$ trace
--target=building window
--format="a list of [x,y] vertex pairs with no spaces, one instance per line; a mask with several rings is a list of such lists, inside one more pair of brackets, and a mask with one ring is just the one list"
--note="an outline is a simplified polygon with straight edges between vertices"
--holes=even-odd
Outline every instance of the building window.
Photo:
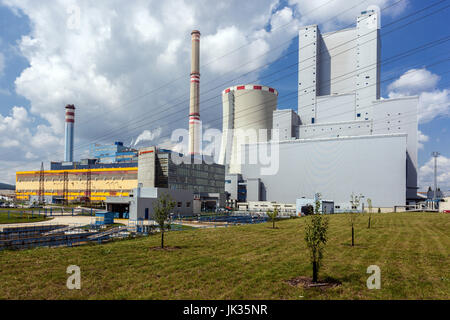
[[361,113],[359,113],[358,112],[357,117],[361,117]]
[[186,202],[186,207],[189,208],[191,204],[191,202]]
[[178,208],[182,207],[182,202],[178,202],[177,205]]
[[314,124],[315,123],[315,119],[314,116],[311,120],[311,123]]

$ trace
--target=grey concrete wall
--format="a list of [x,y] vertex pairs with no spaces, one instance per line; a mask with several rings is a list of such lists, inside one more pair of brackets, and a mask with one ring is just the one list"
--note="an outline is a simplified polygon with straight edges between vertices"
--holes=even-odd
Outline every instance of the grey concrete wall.
[[285,109],[281,110],[275,110],[273,113],[273,130],[279,129],[279,140],[288,140],[292,138],[296,138],[296,126],[298,126],[300,122],[298,115],[291,109]]
[[230,199],[237,199],[238,197],[238,183],[241,178],[241,175],[239,174],[227,174],[225,177],[225,191],[229,193],[230,195]]
[[319,79],[318,90],[318,95],[342,94],[354,91],[355,87],[356,67],[356,42],[357,36],[356,29],[352,28],[328,33],[322,35],[319,40],[319,46],[320,54],[318,58]]
[[312,124],[312,119],[316,117],[316,110],[315,108],[317,92],[318,76],[318,52],[319,48],[320,32],[317,25],[304,26],[299,31],[299,47],[298,80],[298,114],[302,124]]
[[317,110],[316,123],[318,124],[334,122],[350,121],[359,120],[363,120],[362,116],[361,118],[356,118],[355,107],[355,96],[352,92],[352,94],[347,94],[331,96],[325,96],[317,97]]
[[261,197],[261,180],[258,178],[248,178],[247,181],[247,202],[250,201],[258,201],[262,200]]
[[[260,178],[266,192],[266,201],[275,201],[283,203],[294,203],[296,199],[303,197],[312,198],[316,192],[320,192],[324,199],[329,199],[337,203],[344,203],[349,202],[351,193],[361,193],[367,198],[371,198],[374,207],[391,207],[395,205],[405,204],[406,186],[406,134],[392,135],[366,136],[347,138],[335,138],[311,140],[298,140],[290,142],[280,142],[279,147],[279,169],[277,174],[264,176],[260,174],[260,164],[246,164],[242,166],[244,179],[253,178]],[[257,145],[247,145],[246,148],[254,152]]]
[[418,97],[405,97],[407,98],[378,100],[374,102],[373,111],[373,134],[380,134],[403,133],[407,133],[407,198],[416,198],[418,181],[418,161],[417,157],[418,139],[417,133],[418,129]]
[[138,183],[143,185],[141,186],[145,188],[150,188],[155,187],[155,167],[156,147],[150,147],[148,148],[144,148],[139,150],[138,165]]
[[345,121],[347,122],[326,123],[314,125],[307,125],[299,126],[298,130],[298,134],[300,139],[312,139],[316,138],[339,137],[357,136],[366,135],[371,135],[372,131],[372,121]]
[[[174,209],[171,211],[176,214],[187,215],[193,215],[193,193],[185,190],[173,190],[162,188],[152,188],[147,190],[141,188],[141,197],[131,197],[130,206],[130,220],[136,220],[140,218],[144,219],[146,209],[148,209],[150,219],[154,218],[154,206],[157,202],[159,197],[163,194],[168,193],[176,203]],[[133,193],[133,195],[136,195],[136,188]],[[189,206],[187,206],[187,202],[191,202]],[[178,203],[181,203],[181,206],[178,206]]]

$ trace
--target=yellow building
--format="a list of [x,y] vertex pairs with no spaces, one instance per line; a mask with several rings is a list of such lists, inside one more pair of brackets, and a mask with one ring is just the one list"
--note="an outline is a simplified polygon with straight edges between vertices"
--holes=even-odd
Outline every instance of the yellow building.
[[[105,201],[107,196],[128,196],[132,189],[136,188],[138,184],[137,176],[138,168],[137,167],[103,168],[82,169],[52,170],[44,171],[44,195],[58,197],[62,199],[64,191],[64,177],[67,172],[67,197],[69,201],[76,201],[87,196],[88,177],[90,172],[91,196],[90,201]],[[40,171],[24,171],[22,172],[16,172],[16,196],[18,200],[29,200],[30,196],[38,196],[40,183]]]

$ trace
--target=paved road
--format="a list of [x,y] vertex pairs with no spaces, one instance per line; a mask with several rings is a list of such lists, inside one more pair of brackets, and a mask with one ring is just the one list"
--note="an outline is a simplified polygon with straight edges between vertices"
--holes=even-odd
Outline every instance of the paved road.
[[87,225],[85,224],[95,223],[95,218],[87,216],[57,216],[50,220],[38,222],[30,223],[21,223],[5,224],[1,224],[0,226],[0,230],[3,230],[3,228],[14,227],[29,226],[45,224],[64,224],[69,225],[80,224]]
[[[46,224],[56,224],[73,225],[77,224],[84,225],[88,224],[95,223],[95,217],[85,216],[68,216],[55,216],[50,220],[38,222],[30,223],[0,224],[0,230],[4,229],[2,228],[13,227],[28,226]],[[182,223],[181,224],[197,228],[212,228],[215,226],[212,224],[207,224],[197,223]],[[123,224],[128,227],[128,219],[114,219],[114,222]],[[157,224],[153,221],[144,221],[144,225],[152,225]],[[180,224],[179,222],[175,222],[176,224]]]

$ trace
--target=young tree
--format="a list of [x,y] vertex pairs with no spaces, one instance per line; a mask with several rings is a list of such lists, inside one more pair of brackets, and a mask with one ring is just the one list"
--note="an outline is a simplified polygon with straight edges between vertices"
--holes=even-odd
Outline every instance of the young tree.
[[267,212],[268,217],[270,218],[273,224],[273,229],[275,229],[275,221],[278,215],[278,209],[276,208],[275,207],[273,211],[269,210]]
[[369,197],[367,200],[369,213],[368,227],[370,230],[371,225],[371,221],[372,209],[372,201]]
[[175,201],[173,201],[169,194],[162,194],[157,201],[153,206],[154,212],[154,218],[159,226],[161,234],[161,248],[164,248],[164,233],[166,228],[169,229],[170,227],[170,223],[165,223],[168,219],[171,212],[175,205]]
[[360,193],[360,195],[356,195],[352,193],[350,202],[352,205],[352,209],[350,212],[350,221],[352,232],[352,246],[354,246],[354,226],[359,215],[358,209],[360,202],[363,197]]
[[321,200],[321,195],[320,193],[316,193],[315,196],[315,212],[313,213],[317,214],[320,214]]
[[319,270],[321,265],[321,261],[323,257],[323,253],[327,240],[328,222],[328,218],[323,215],[319,214],[315,214],[308,219],[310,219],[307,223],[305,227],[305,240],[308,248],[310,252],[310,260],[312,264],[313,268],[313,282],[317,282]]

